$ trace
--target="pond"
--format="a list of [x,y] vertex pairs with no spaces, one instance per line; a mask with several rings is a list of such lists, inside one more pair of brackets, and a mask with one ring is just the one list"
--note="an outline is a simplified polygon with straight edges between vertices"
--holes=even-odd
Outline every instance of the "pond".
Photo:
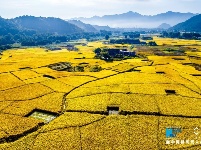
[[31,117],[37,119],[45,121],[44,122],[44,123],[48,123],[53,120],[57,117],[57,116],[56,112],[55,114],[51,112],[44,111],[40,110],[35,110],[31,113],[30,114],[28,117]]

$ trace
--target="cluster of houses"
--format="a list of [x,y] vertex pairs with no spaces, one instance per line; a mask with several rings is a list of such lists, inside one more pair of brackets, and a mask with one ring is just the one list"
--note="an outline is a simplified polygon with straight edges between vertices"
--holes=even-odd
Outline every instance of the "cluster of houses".
[[131,52],[126,49],[122,49],[112,48],[111,49],[107,49],[107,51],[110,56],[115,58],[117,56],[123,56],[121,57],[127,56],[134,57],[135,56],[135,52],[133,51]]
[[134,51],[128,51],[127,49],[123,48],[122,49],[118,48],[107,48],[109,49],[105,49],[101,50],[100,48],[100,50],[95,52],[96,54],[96,58],[100,58],[101,59],[110,61],[114,59],[114,58],[119,59],[125,59],[127,56],[127,58],[130,57],[135,57],[136,55]]

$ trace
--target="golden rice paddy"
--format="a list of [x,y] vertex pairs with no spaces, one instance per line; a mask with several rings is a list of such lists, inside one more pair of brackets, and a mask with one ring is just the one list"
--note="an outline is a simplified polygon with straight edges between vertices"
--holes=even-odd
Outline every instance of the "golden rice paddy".
[[[184,45],[190,49],[196,48],[198,51],[187,51],[185,56],[160,56],[154,55],[148,56],[146,60],[142,58],[129,59],[120,61],[106,62],[104,60],[94,59],[94,55],[93,50],[98,47],[113,47],[116,45],[105,45],[100,42],[91,42],[86,46],[78,46],[79,52],[71,52],[66,50],[54,51],[47,51],[41,48],[32,48],[4,51],[0,63],[0,150],[44,150],[49,149],[90,150],[88,149],[99,150],[107,149],[116,150],[130,150],[187,149],[201,149],[200,143],[201,139],[201,135],[193,133],[195,128],[201,129],[201,72],[192,65],[195,64],[201,64],[200,56],[201,52],[199,45],[201,41],[190,41],[174,39],[170,39],[154,38],[158,45],[169,45],[173,46]],[[99,65],[103,69],[98,72],[91,72],[87,69],[83,72],[75,72],[59,71],[48,68],[48,65],[61,62],[69,62],[74,66],[81,64],[85,64],[89,66]],[[46,113],[55,114],[56,118],[49,123],[45,123],[41,120],[28,116],[33,112],[39,110]],[[171,138],[166,138],[166,128],[181,128],[182,132]],[[171,143],[167,144],[168,140],[174,141],[179,140],[194,140],[194,142],[182,144]],[[118,108],[118,114],[108,115],[109,108]]]

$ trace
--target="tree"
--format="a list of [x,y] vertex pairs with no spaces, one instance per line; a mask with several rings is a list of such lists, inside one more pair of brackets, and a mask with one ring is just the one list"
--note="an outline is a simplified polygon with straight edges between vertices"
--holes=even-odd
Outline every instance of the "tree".
[[84,66],[79,65],[75,67],[74,70],[76,72],[84,72]]
[[100,48],[96,48],[94,51],[96,55],[99,55],[101,53],[101,49]]
[[105,38],[107,41],[109,39],[109,35],[106,35]]
[[162,33],[163,38],[164,37],[168,37],[169,36],[168,32],[164,31]]
[[150,46],[157,46],[157,45],[155,41],[151,41],[147,44]]
[[96,66],[91,66],[90,71],[91,72],[98,72],[102,70],[102,67],[101,66],[95,65]]
[[105,60],[110,60],[111,56],[107,53],[103,53],[102,55]]

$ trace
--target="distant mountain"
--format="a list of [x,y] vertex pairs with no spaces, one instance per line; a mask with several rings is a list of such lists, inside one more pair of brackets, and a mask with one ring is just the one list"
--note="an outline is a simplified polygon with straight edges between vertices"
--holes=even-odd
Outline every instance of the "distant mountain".
[[22,16],[9,20],[14,24],[21,30],[33,30],[39,33],[51,33],[63,35],[63,34],[67,34],[78,33],[83,32],[83,30],[74,25],[67,22],[63,20],[58,18],[48,17],[49,18],[43,17],[26,16]]
[[102,26],[96,25],[86,24],[82,22],[79,20],[68,20],[68,22],[77,26],[82,29],[86,32],[97,32],[101,30],[112,31],[116,29],[113,28],[108,27],[110,26]]
[[97,31],[92,25],[88,24],[86,24],[78,20],[70,20],[66,21],[68,22],[75,25],[80,28],[84,30],[86,32],[97,32]]
[[101,30],[112,31],[115,29],[113,28],[108,27],[110,26],[103,26],[93,25],[94,28],[99,31]]
[[169,29],[171,26],[170,25],[166,23],[162,23],[162,24],[157,27],[157,28],[162,29]]
[[195,16],[186,21],[182,23],[180,23],[176,25],[169,29],[172,30],[182,31],[193,32],[201,32],[201,14],[196,16]]
[[107,26],[107,25],[114,28],[120,27],[121,28],[134,28],[132,27],[139,28],[156,28],[164,22],[172,26],[173,26],[181,22],[183,22],[196,15],[197,14],[189,13],[185,13],[173,12],[169,11],[165,13],[163,13],[156,15],[150,16],[146,15],[142,15],[138,13],[130,11],[129,12],[121,14],[110,15],[106,15],[101,17],[97,16],[95,16],[91,18],[82,18],[84,17],[74,19],[79,20],[85,23],[102,26]]

